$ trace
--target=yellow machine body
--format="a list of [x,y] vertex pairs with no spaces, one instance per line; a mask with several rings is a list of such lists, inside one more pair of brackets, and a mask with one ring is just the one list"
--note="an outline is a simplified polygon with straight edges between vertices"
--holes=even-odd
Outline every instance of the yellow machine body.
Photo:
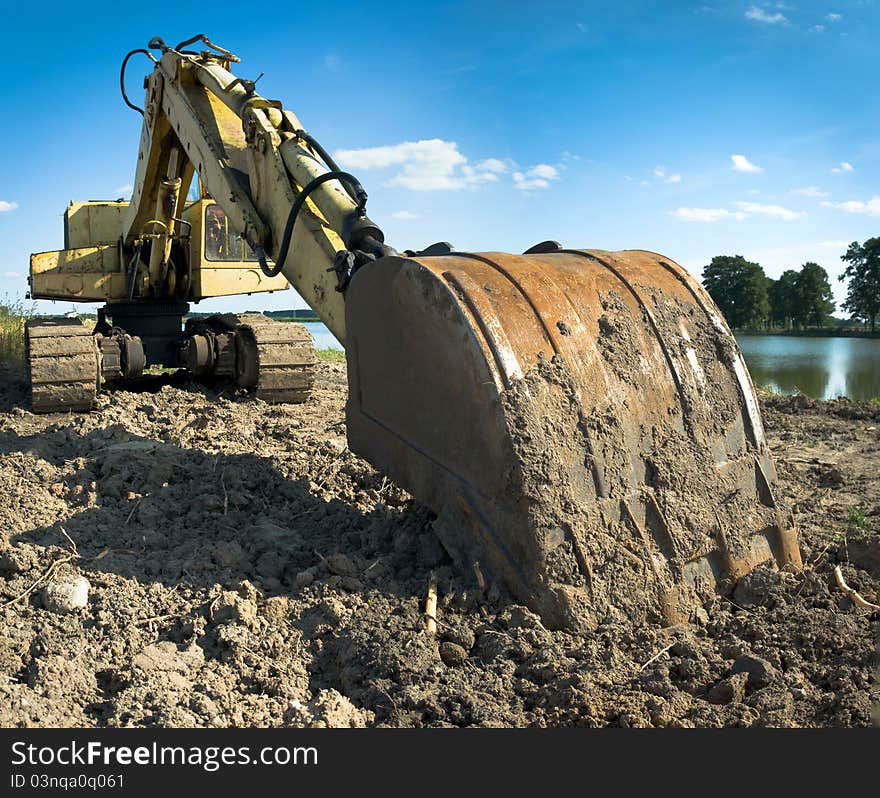
[[[71,202],[64,214],[65,249],[36,253],[31,256],[30,272],[31,294],[35,299],[50,299],[79,302],[118,302],[131,301],[120,246],[129,207],[128,201],[102,202]],[[284,274],[269,278],[261,272],[257,259],[238,233],[232,229],[222,207],[211,198],[189,202],[180,216],[188,225],[188,234],[182,241],[192,272],[190,289],[181,299],[196,302],[211,297],[287,290],[290,286]]]

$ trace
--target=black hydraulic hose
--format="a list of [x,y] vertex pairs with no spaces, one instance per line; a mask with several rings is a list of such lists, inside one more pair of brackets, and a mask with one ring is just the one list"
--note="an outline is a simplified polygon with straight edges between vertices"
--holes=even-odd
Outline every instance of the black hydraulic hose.
[[147,50],[139,48],[131,51],[127,54],[123,60],[120,71],[120,86],[123,99],[126,105],[143,116],[144,110],[130,102],[126,92],[124,78],[125,80],[125,71],[127,63],[131,56],[138,53],[144,54],[150,58],[154,64],[157,63],[153,55]]
[[219,53],[232,62],[240,62],[239,58],[229,51],[211,42],[205,34],[198,34],[180,43],[173,49],[179,52],[184,52],[183,48],[200,41],[210,48]]
[[[332,157],[314,137],[304,129],[295,131],[295,135],[305,141],[320,157],[331,171],[339,172],[340,168]],[[354,201],[359,202],[354,189],[347,184],[343,183],[344,188]]]
[[297,196],[290,210],[278,256],[274,267],[269,267],[264,250],[257,244],[254,249],[259,261],[262,272],[268,277],[274,277],[280,274],[287,256],[297,216],[306,199],[312,191],[320,185],[330,180],[338,180],[344,185],[348,184],[358,204],[358,214],[363,215],[366,206],[367,194],[358,180],[351,173],[335,170],[319,175],[308,183]]

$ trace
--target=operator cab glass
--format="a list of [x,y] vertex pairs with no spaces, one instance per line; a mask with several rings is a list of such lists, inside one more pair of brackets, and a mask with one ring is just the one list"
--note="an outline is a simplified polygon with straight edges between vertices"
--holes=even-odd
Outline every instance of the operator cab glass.
[[247,243],[232,229],[227,217],[221,206],[215,203],[207,206],[205,210],[204,239],[206,260],[214,261],[237,262],[247,261],[253,262],[258,259]]

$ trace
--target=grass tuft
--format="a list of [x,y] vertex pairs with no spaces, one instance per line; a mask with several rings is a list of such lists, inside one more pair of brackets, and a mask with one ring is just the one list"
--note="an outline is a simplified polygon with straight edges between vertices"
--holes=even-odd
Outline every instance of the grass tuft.
[[319,361],[330,362],[345,362],[345,352],[340,350],[332,349],[316,349],[316,356]]
[[865,514],[859,507],[852,507],[848,512],[846,520],[849,525],[861,529],[865,529],[867,525],[867,519]]
[[24,326],[26,319],[32,315],[32,309],[28,310],[20,300],[11,301],[6,296],[0,306],[0,363],[16,366],[23,364],[24,358]]

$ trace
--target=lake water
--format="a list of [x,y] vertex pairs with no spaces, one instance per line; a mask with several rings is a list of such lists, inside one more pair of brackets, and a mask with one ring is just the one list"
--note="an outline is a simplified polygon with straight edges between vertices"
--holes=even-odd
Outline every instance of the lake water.
[[811,397],[827,399],[846,396],[854,400],[866,400],[880,396],[880,339],[829,337],[822,338],[764,335],[739,335],[737,340],[743,353],[755,385],[786,394],[799,392]]
[[304,324],[311,333],[314,340],[314,344],[317,349],[330,349],[343,350],[343,348],[332,334],[322,322],[309,322]]
[[[736,338],[742,350],[755,385],[786,394],[800,392],[814,398],[832,398],[846,396],[854,400],[865,400],[880,396],[880,339],[831,337],[823,338],[764,335],[741,335]],[[306,323],[314,338],[316,347],[342,350],[341,346],[322,323]]]

